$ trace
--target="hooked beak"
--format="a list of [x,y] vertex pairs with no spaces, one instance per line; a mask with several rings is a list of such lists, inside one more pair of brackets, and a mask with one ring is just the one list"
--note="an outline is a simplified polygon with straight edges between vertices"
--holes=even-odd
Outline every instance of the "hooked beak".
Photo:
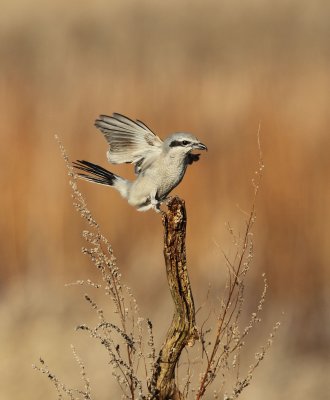
[[199,143],[194,145],[194,149],[203,150],[204,150],[208,151],[207,147],[203,143]]

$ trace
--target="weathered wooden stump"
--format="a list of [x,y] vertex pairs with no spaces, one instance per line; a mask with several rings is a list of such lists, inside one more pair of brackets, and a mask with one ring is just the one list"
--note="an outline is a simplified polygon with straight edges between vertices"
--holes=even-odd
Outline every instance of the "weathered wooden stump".
[[186,248],[185,244],[186,232],[186,213],[184,201],[178,197],[174,197],[167,203],[168,209],[163,215],[162,220],[164,228],[164,253],[168,283],[169,287],[175,306],[173,318],[164,343],[161,349],[156,363],[152,380],[152,398],[162,400],[178,400],[183,398],[175,382],[175,368],[179,360],[181,353],[185,346],[192,346],[198,337],[198,333],[195,324],[195,308],[186,263]]

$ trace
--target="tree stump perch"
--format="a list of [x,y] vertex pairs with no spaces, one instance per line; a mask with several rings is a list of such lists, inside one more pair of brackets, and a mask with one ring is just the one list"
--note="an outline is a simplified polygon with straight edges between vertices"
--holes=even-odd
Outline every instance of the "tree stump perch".
[[168,210],[163,212],[162,221],[164,228],[164,253],[167,277],[169,288],[174,302],[175,308],[173,318],[164,343],[160,351],[158,358],[156,362],[152,379],[153,394],[153,398],[159,400],[179,400],[183,399],[181,394],[175,383],[175,368],[179,360],[181,353],[185,346],[192,346],[198,337],[198,332],[195,323],[195,307],[186,265],[186,248],[185,244],[186,232],[186,213],[184,200],[174,196],[167,204]]

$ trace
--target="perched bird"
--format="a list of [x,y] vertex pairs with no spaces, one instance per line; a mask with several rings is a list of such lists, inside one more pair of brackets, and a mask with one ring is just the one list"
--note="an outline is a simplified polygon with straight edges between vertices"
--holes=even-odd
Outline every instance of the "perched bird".
[[136,207],[138,211],[145,211],[151,209],[158,211],[162,202],[166,199],[168,195],[181,181],[188,165],[199,160],[200,154],[193,154],[192,150],[208,150],[196,137],[188,133],[174,133],[163,141],[142,122],[138,120],[134,121],[118,113],[113,113],[112,116],[101,115],[95,122],[95,126],[102,132],[110,146],[107,155],[108,161],[113,164],[128,163],[135,164],[136,181],[129,181],[99,166],[87,161],[79,160],[73,163],[74,167],[85,173],[77,173],[80,178],[96,183],[114,187],[132,206]]

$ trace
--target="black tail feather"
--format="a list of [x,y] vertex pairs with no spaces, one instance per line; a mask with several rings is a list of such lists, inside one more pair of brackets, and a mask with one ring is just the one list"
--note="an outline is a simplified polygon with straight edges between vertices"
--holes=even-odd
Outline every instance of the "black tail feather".
[[73,167],[77,169],[89,173],[87,174],[80,173],[76,174],[81,178],[93,182],[109,186],[113,186],[114,182],[117,179],[116,175],[100,166],[84,160],[78,160],[72,163]]

